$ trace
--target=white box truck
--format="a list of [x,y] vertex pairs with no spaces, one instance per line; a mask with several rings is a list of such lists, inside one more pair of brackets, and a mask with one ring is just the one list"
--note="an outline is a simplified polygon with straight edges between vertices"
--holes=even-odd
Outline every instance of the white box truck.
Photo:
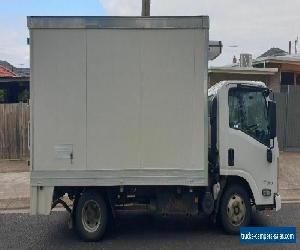
[[[216,219],[219,213],[224,229],[230,233],[239,233],[239,227],[249,225],[253,205],[257,210],[280,209],[281,203],[278,191],[278,149],[276,135],[276,105],[269,97],[270,90],[261,82],[224,81],[207,90],[209,43],[209,20],[207,16],[189,17],[27,17],[30,33],[31,77],[30,87],[31,95],[30,149],[31,155],[31,214],[48,214],[56,204],[61,203],[70,211],[73,222],[81,237],[86,240],[99,240],[121,205],[143,205],[162,214],[180,214],[197,215],[202,212]],[[73,204],[70,208],[62,198],[66,193]]]

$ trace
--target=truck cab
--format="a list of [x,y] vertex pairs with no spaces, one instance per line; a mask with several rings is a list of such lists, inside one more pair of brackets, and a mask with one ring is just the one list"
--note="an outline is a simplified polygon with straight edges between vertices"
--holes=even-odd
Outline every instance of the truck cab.
[[[211,127],[210,130],[210,162],[215,162],[219,165],[220,175],[220,182],[229,182],[233,185],[243,186],[247,190],[250,197],[251,204],[256,206],[256,210],[274,209],[279,210],[281,205],[280,197],[278,187],[278,159],[279,155],[278,144],[276,134],[276,104],[271,100],[269,95],[271,92],[264,83],[260,82],[246,81],[223,81],[209,88],[208,94],[209,110]],[[243,199],[233,193],[228,200],[227,213],[231,214],[233,226],[242,221],[246,211]],[[216,125],[213,124],[215,118]]]

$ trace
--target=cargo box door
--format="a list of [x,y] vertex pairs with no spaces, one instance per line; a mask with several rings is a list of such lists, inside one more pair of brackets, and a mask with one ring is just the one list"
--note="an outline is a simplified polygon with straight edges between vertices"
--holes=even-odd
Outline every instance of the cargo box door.
[[140,85],[141,79],[139,61],[140,54],[139,47],[139,31],[133,30],[87,30],[87,138],[87,165],[88,169],[99,170],[110,170],[137,169],[140,165],[140,151],[139,142],[140,126],[139,122],[140,102]]
[[31,44],[32,67],[31,78],[31,93],[33,104],[33,168],[35,170],[68,170],[85,169],[86,161],[85,143],[86,123],[86,53],[85,30],[76,30],[50,29],[42,30],[36,29],[31,32],[33,44]]

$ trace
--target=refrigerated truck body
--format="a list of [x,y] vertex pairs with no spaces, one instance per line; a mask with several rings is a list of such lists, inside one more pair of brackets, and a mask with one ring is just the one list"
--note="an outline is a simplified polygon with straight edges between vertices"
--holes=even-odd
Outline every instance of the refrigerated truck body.
[[[71,212],[74,225],[82,238],[89,240],[100,239],[120,206],[136,204],[143,205],[162,214],[184,214],[195,215],[203,213],[216,218],[220,212],[222,224],[227,232],[236,233],[240,226],[249,225],[252,205],[259,209],[280,209],[280,197],[278,193],[278,149],[276,135],[276,105],[268,97],[270,90],[261,82],[231,81],[222,82],[208,90],[207,86],[209,45],[209,18],[205,16],[189,17],[27,17],[30,34],[31,82],[30,80],[31,108],[30,133],[31,173],[30,181],[31,191],[30,205],[32,214],[49,214],[56,204],[61,203]],[[62,197],[66,194],[73,203],[72,208],[68,207]]]

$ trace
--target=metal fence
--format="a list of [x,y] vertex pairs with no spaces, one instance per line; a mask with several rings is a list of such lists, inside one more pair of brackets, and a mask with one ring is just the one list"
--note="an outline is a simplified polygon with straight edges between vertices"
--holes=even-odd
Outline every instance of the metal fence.
[[30,115],[29,105],[24,103],[16,103],[12,104],[0,104],[0,159],[20,159],[29,157],[28,142],[28,123]]
[[300,86],[288,86],[285,92],[277,93],[273,93],[273,97],[277,104],[277,130],[279,146],[280,150],[295,151],[300,151]]

